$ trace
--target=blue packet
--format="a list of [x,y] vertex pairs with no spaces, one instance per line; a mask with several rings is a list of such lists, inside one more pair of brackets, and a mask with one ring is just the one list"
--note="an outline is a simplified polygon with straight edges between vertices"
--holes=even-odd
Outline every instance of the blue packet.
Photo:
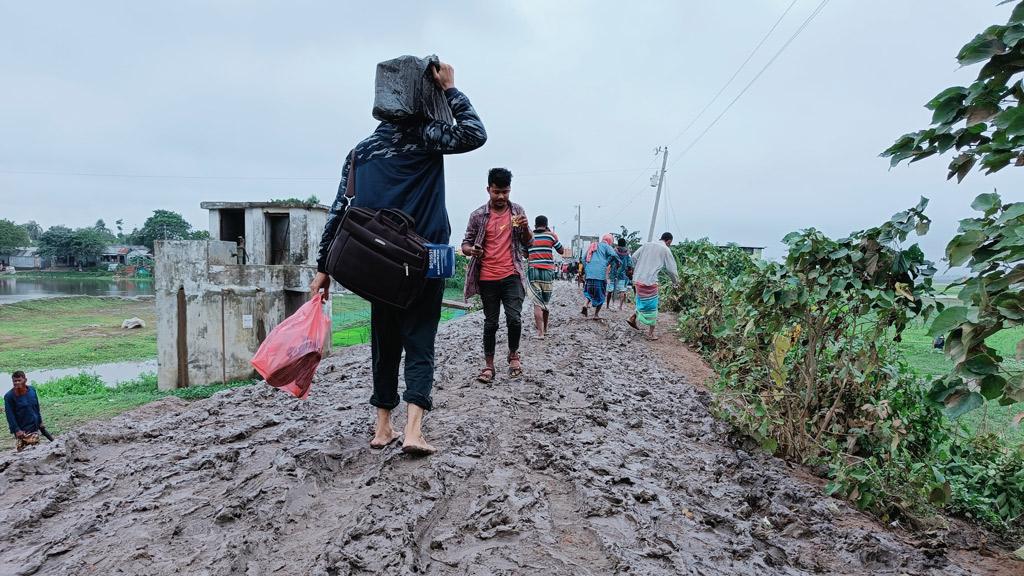
[[445,244],[434,244],[428,243],[424,245],[428,251],[428,266],[425,274],[427,278],[440,279],[444,279],[453,277],[455,272],[455,255],[453,246]]

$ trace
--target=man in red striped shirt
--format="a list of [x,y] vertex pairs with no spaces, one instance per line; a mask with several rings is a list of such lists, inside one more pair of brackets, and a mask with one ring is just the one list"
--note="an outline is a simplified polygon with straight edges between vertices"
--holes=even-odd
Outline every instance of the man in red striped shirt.
[[537,338],[544,339],[547,332],[549,316],[548,305],[550,301],[553,289],[553,283],[557,276],[557,270],[554,258],[555,250],[561,255],[564,249],[555,233],[548,228],[548,220],[546,216],[540,215],[535,218],[535,228],[533,232],[533,242],[529,250],[529,262],[528,277],[531,294],[534,304],[534,314]]

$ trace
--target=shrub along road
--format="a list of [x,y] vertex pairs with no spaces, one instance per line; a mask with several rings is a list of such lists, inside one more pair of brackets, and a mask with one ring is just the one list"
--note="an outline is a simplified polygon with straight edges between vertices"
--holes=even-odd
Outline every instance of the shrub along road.
[[661,362],[652,351],[667,349],[664,340],[654,349],[623,323],[623,313],[611,313],[609,324],[579,319],[576,291],[560,283],[548,341],[524,339],[525,376],[516,382],[500,375],[493,385],[476,384],[482,316],[471,314],[441,326],[435,406],[426,423],[427,437],[442,450],[436,457],[414,460],[393,447],[370,452],[369,347],[344,348],[322,364],[308,401],[297,401],[264,385],[237,388],[191,404],[169,397],[108,421],[89,425],[24,453],[0,455],[1,524],[18,537],[0,543],[0,573],[33,574],[101,573],[154,574],[572,574],[1019,574],[1021,564],[978,547],[985,535],[958,522],[923,536],[891,530],[822,491],[822,482],[778,459],[744,449],[709,412],[710,396],[680,372],[678,362]]

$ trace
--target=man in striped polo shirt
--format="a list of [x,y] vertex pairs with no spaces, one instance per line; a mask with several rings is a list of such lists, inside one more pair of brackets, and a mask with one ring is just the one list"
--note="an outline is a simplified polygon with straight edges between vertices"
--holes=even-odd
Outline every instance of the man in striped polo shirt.
[[535,228],[533,234],[533,243],[529,250],[529,262],[528,277],[531,294],[534,304],[534,317],[537,334],[537,338],[542,339],[546,337],[549,317],[548,307],[553,289],[553,283],[557,276],[557,270],[554,258],[555,251],[562,255],[563,248],[556,234],[548,228],[548,220],[546,216],[540,215],[535,218]]

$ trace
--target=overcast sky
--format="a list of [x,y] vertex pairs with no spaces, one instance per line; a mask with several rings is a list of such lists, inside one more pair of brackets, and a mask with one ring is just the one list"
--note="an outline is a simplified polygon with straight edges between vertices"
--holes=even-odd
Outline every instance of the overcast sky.
[[686,1],[327,2],[329,1],[0,2],[0,218],[76,227],[123,218],[128,232],[157,208],[179,211],[199,229],[208,226],[201,200],[259,200],[316,195],[329,204],[345,152],[370,132],[375,63],[403,54],[438,54],[456,68],[456,85],[470,97],[490,135],[482,150],[446,159],[448,206],[457,243],[469,212],[485,201],[486,170],[504,165],[514,172],[513,197],[531,216],[545,213],[563,237],[575,233],[574,205],[581,204],[584,234],[648,228],[655,190],[650,185],[658,145],[670,146],[667,194],[656,228],[683,237],[768,246],[767,256],[782,255],[781,236],[812,225],[836,236],[879,223],[924,195],[931,199],[932,232],[921,242],[936,259],[975,195],[997,187],[1005,199],[1022,200],[1022,170],[1009,168],[994,176],[972,174],[961,186],[945,182],[945,157],[891,170],[878,155],[902,133],[926,127],[931,114],[922,105],[947,85],[971,83],[979,68],[958,69],[954,57],[959,47],[988,25],[1005,22],[1011,9],[992,0],[833,0],[722,119],[684,157],[678,157],[815,9],[819,0],[799,0],[770,39],[715,105],[686,134],[679,135],[736,69],[792,0]]

